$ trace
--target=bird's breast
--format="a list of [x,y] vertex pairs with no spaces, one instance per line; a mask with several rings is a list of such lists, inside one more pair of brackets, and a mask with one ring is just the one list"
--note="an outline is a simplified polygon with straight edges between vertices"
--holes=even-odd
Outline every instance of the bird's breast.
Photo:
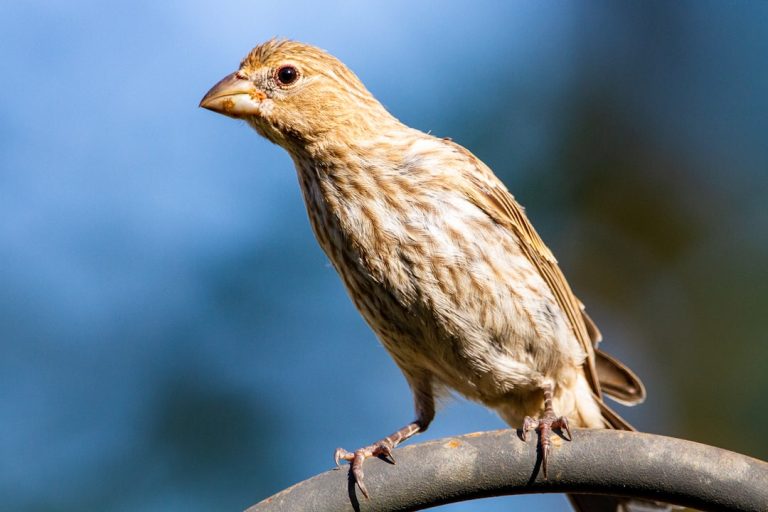
[[[298,171],[311,225],[319,242],[340,275],[353,302],[400,366],[425,368],[445,384],[481,402],[516,386],[531,385],[534,380],[567,364],[574,350],[561,350],[562,346],[576,343],[549,288],[520,248],[518,239],[458,194],[414,194],[414,185],[400,186],[395,182],[371,191],[359,184],[340,190],[338,181],[330,182],[317,169],[305,168]],[[505,373],[514,376],[505,381]],[[347,177],[344,186],[354,179]]]

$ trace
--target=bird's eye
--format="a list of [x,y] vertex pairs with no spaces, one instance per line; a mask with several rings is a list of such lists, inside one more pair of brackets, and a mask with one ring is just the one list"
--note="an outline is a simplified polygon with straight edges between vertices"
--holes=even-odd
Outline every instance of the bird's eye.
[[275,76],[277,82],[281,85],[291,85],[299,78],[299,73],[295,66],[290,65],[286,65],[281,67],[276,71]]

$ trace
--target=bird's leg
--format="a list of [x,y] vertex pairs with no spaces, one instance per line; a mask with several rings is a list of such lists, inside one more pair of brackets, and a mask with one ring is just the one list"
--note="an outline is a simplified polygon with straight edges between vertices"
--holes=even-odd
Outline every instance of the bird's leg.
[[424,375],[416,376],[404,373],[413,392],[417,419],[409,424],[381,440],[368,446],[349,452],[341,448],[337,448],[334,455],[335,462],[339,467],[341,459],[350,462],[350,469],[353,479],[367,499],[369,495],[363,481],[364,476],[363,467],[365,459],[372,457],[387,457],[394,465],[395,461],[391,451],[401,443],[418,433],[425,431],[434,417],[435,411],[431,377]]
[[556,417],[552,404],[552,395],[553,393],[552,384],[546,384],[543,389],[544,397],[544,415],[538,420],[528,416],[525,417],[523,425],[522,434],[523,440],[527,440],[527,432],[530,430],[537,430],[539,434],[539,444],[541,451],[542,465],[544,478],[547,479],[547,463],[549,451],[551,444],[550,437],[553,429],[558,428],[567,432],[569,441],[572,437],[567,418],[564,416]]

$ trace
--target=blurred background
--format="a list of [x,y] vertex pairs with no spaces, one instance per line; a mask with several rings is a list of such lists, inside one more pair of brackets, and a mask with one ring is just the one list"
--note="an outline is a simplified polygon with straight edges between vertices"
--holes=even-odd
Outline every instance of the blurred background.
[[[525,207],[603,332],[605,349],[625,360],[646,381],[649,397],[643,406],[618,410],[643,431],[679,436],[767,459],[768,314],[768,2],[646,1],[387,2],[377,6],[354,2],[124,1],[3,1],[0,11],[0,295],[0,508],[17,511],[236,511],[331,466],[335,447],[358,448],[412,419],[411,397],[401,374],[354,309],[311,232],[289,156],[240,123],[196,108],[208,87],[235,69],[250,47],[276,34],[317,44],[344,60],[395,115],[406,123],[465,145],[494,168]],[[491,412],[460,399],[445,403],[429,431],[419,440],[505,427]],[[447,506],[446,510],[564,509],[561,496],[526,496]]]

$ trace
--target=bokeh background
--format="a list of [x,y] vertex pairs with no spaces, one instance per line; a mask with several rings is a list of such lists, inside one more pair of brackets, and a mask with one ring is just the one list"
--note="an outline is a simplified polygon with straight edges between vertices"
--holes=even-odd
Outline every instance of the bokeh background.
[[[411,419],[411,399],[403,378],[350,303],[337,277],[313,239],[289,157],[240,123],[196,108],[199,100],[255,44],[277,34],[323,46],[346,62],[394,114],[412,126],[457,140],[491,165],[524,205],[605,335],[604,348],[629,362],[646,381],[650,397],[642,407],[619,410],[642,430],[683,437],[766,458],[768,370],[768,3],[761,1],[676,1],[357,2],[147,1],[123,2],[25,0],[0,3],[0,509],[12,511],[235,511],[331,466],[334,448],[363,446]],[[446,403],[424,439],[504,427],[500,420],[481,407],[459,400]],[[452,505],[445,510],[564,509],[561,496],[526,496]]]

